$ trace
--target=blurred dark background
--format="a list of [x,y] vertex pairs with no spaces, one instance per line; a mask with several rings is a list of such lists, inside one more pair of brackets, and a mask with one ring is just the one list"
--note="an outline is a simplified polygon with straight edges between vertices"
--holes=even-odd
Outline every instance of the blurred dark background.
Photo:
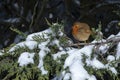
[[116,34],[119,32],[120,28],[120,26],[118,26],[118,22],[120,21],[120,0],[0,0],[0,48],[4,48],[8,46],[13,43],[17,43],[22,40],[24,40],[25,39],[10,29],[10,27],[16,28],[21,31],[25,33],[25,34],[29,34],[34,32],[38,32],[48,28],[47,21],[46,23],[45,17],[49,22],[53,23],[54,22],[59,22],[63,21],[64,22],[64,26],[65,32],[70,38],[71,36],[71,28],[72,24],[76,21],[79,21],[88,23],[91,27],[96,28],[98,28],[98,24],[101,20],[102,26],[102,31],[105,36],[106,37],[107,37],[112,34]]

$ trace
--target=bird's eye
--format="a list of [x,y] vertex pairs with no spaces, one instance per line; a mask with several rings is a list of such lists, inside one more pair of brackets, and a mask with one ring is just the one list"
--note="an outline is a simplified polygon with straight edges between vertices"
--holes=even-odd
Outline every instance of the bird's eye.
[[75,27],[78,29],[78,26]]
[[78,25],[74,25],[75,28],[78,28]]
[[76,30],[78,28],[75,24],[74,27]]

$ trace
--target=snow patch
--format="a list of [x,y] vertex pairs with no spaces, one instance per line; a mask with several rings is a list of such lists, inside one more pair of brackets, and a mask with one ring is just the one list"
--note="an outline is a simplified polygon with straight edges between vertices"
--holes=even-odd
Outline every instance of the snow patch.
[[109,47],[107,44],[103,44],[105,45],[101,45],[99,48],[99,51],[103,53],[106,53],[108,51]]
[[1,53],[0,51],[0,55],[3,55],[2,51]]
[[82,64],[80,60],[76,60],[69,68],[70,68],[71,76],[72,80],[86,80],[86,79],[90,80],[88,79],[95,80],[96,80],[95,76],[94,78],[90,76],[83,66],[84,65],[80,65],[83,64],[83,62]]
[[42,72],[43,75],[48,73],[48,71],[44,69],[43,63],[44,64],[43,60],[45,55],[50,51],[48,47],[45,46],[47,45],[49,41],[45,41],[47,42],[44,42],[40,44],[38,45],[40,46],[38,46],[40,50],[39,55],[39,62],[38,67]]
[[116,58],[119,59],[120,57],[120,41],[117,46]]
[[29,41],[34,40],[33,37],[34,36],[38,36],[36,35],[43,36],[44,36],[45,40],[46,39],[50,37],[46,34],[51,33],[52,33],[52,31],[49,27],[49,29],[47,29],[43,31],[36,33],[31,34],[27,36],[26,41]]
[[37,47],[37,44],[39,44],[35,41],[23,41],[25,42],[21,42],[17,44],[8,51],[11,52],[15,51],[16,48],[23,47],[27,46],[30,50],[32,50]]
[[59,49],[59,50],[63,50],[63,48],[58,44],[60,44],[58,40],[56,39],[55,39],[52,44],[56,44]]
[[117,74],[117,72],[115,68],[113,67],[108,68],[115,74]]
[[54,60],[57,60],[55,59],[62,57],[60,56],[67,53],[64,51],[59,51],[61,52],[57,52],[57,53],[52,55]]
[[70,80],[71,73],[70,75],[70,73],[66,73],[63,79],[64,80]]
[[4,54],[4,50],[0,50],[0,56]]
[[92,60],[87,59],[86,62],[88,66],[92,66],[93,68],[102,69],[100,68],[105,68],[105,65],[95,58]]
[[94,46],[93,45],[89,45],[87,46],[86,46],[79,50],[79,52],[86,55],[86,56],[90,56],[92,52],[92,50]]
[[71,53],[66,59],[65,61],[64,68],[71,66],[78,58],[80,61],[81,57],[82,53],[81,55],[79,51],[75,49],[76,50],[72,50],[66,53],[69,53],[67,54]]
[[111,55],[110,54],[107,58],[107,62],[108,60],[110,62],[115,60],[115,57]]
[[89,55],[93,52],[92,51],[93,46],[91,45],[87,46],[86,46],[81,49],[74,49],[67,52],[69,55],[66,59],[65,61],[64,68],[65,68],[69,67],[70,73],[71,71],[71,76],[72,80],[86,80],[84,79],[92,80],[96,80],[96,78],[92,76],[90,76],[83,66],[84,66],[83,62],[82,61],[82,55],[84,54],[88,56],[91,56]]
[[32,63],[33,65],[34,61],[33,58],[35,53],[31,53],[26,52],[22,53],[18,59],[19,66],[26,66],[28,64]]

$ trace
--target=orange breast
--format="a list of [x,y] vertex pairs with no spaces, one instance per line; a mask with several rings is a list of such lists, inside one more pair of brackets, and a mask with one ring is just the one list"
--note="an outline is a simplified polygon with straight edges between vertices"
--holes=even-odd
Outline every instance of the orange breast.
[[77,26],[73,26],[72,29],[72,34],[74,35],[78,34],[78,30]]
[[79,37],[79,30],[78,32],[79,28],[76,26],[78,25],[74,25],[72,28],[72,33],[73,37],[77,40],[79,40],[78,35]]
[[89,37],[91,33],[90,27],[85,23],[76,22],[73,26],[72,29],[72,34],[75,39],[79,41],[84,41],[88,40]]

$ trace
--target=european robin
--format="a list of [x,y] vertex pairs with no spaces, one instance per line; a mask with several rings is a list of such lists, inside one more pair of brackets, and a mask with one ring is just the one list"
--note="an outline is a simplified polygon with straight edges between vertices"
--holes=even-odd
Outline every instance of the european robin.
[[82,41],[86,42],[87,39],[88,41],[90,34],[91,36],[91,31],[89,25],[85,23],[77,22],[75,22],[72,27],[72,34],[74,38],[78,41]]

